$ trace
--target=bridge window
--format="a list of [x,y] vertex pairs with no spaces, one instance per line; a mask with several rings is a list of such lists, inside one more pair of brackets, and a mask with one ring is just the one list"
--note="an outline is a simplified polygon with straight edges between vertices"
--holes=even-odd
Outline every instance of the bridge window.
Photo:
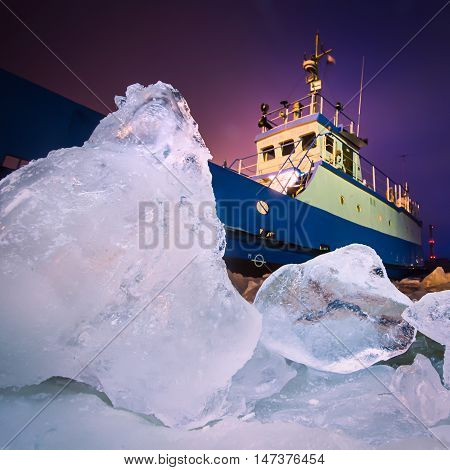
[[293,152],[295,148],[294,141],[291,139],[280,143],[281,148],[282,152],[282,156],[288,156]]
[[265,161],[271,160],[275,158],[275,151],[274,146],[269,146],[262,149],[263,159]]
[[302,149],[305,150],[306,150],[311,147],[312,148],[316,147],[317,143],[316,139],[315,141],[316,135],[314,132],[312,132],[301,137],[302,141]]
[[326,146],[326,151],[332,154],[334,153],[334,140],[331,136],[327,135],[326,136],[326,143],[325,148]]

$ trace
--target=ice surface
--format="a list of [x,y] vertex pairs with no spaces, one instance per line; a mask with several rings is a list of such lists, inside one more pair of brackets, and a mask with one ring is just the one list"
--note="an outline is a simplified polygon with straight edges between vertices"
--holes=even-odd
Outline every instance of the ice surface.
[[262,343],[268,348],[294,361],[321,370],[342,373],[348,373],[400,354],[407,350],[415,338],[415,330],[401,318],[401,312],[412,303],[408,298],[394,287],[387,277],[384,266],[375,251],[367,246],[354,244],[320,256],[300,265],[285,265],[267,278],[258,292],[254,304],[263,315]]
[[[10,441],[28,420],[33,416],[60,390],[62,382],[53,380],[37,386],[27,387],[18,391],[6,390],[0,391],[0,445],[15,449],[300,449],[420,448],[441,449],[450,443],[450,428],[448,420],[428,429],[415,418],[389,390],[388,386],[395,373],[391,367],[377,366],[348,375],[324,373],[298,365],[299,374],[280,393],[257,402],[256,416],[239,419],[227,417],[215,424],[196,430],[171,429],[159,425],[156,421],[134,413],[111,407],[104,395],[95,393],[86,386],[73,383],[61,394],[16,438]],[[416,383],[411,382],[412,387],[417,387],[420,380]]]
[[443,375],[445,384],[450,388],[450,355],[449,351],[450,347],[450,290],[440,292],[427,294],[420,300],[409,307],[403,314],[403,318],[425,335],[438,342],[446,347],[443,368]]
[[[264,423],[275,422],[288,422],[343,433],[372,448],[443,448],[443,444],[436,437],[431,429],[403,403],[404,397],[392,387],[391,382],[400,376],[407,376],[409,381],[399,380],[402,387],[410,386],[412,390],[407,404],[417,411],[414,394],[420,394],[420,389],[423,384],[424,374],[415,379],[416,366],[403,366],[399,375],[393,368],[386,366],[372,366],[366,369],[349,374],[338,374],[319,371],[297,364],[298,375],[285,386],[281,392],[270,397],[257,402],[255,409],[256,419]],[[432,399],[443,400],[442,389],[427,386],[424,391]],[[428,406],[436,410],[442,409],[433,417],[444,416],[444,402]],[[432,376],[432,371],[426,368],[426,373]]]
[[2,249],[0,264],[0,291],[2,302],[0,321],[0,387],[34,384],[53,376],[75,377],[104,391],[116,406],[156,416],[168,425],[199,425],[218,416],[225,400],[231,378],[251,357],[260,335],[260,314],[240,297],[229,281],[223,260],[224,231],[217,217],[207,161],[210,157],[185,101],[175,89],[160,82],[148,87],[133,85],[127,89],[126,98],[117,99],[119,109],[102,120],[90,139],[82,148],[62,149],[13,173],[0,183],[0,242]]
[[[314,429],[293,423],[271,423],[247,422],[234,418],[227,418],[213,426],[191,431],[162,427],[141,416],[124,410],[114,409],[97,396],[77,390],[72,386],[65,391],[20,434],[8,447],[13,449],[205,449],[315,449],[320,442],[320,449],[364,448],[364,444],[347,436],[343,433],[321,429]],[[0,443],[3,447],[17,432],[60,388],[44,384],[33,388],[28,391],[0,393]]]
[[392,393],[404,403],[412,413],[414,413],[421,421],[427,425],[434,425],[450,416],[450,392],[442,386],[440,378],[429,359],[419,354],[418,353],[412,366],[400,366],[396,371],[392,379],[391,386]]
[[256,401],[262,398],[268,397],[280,391],[296,374],[296,370],[287,364],[285,358],[277,354],[267,350],[262,344],[259,343],[251,359],[246,363],[244,367],[235,374],[232,379],[232,383],[227,397],[228,405],[227,413],[240,414],[245,415],[253,410],[254,405]]
[[446,347],[444,356],[443,371],[443,376],[444,382],[450,389],[450,347]]

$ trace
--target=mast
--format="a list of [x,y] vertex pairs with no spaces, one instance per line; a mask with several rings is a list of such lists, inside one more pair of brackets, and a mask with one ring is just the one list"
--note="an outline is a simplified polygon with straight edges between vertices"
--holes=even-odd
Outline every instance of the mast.
[[319,35],[318,30],[315,35],[315,54],[316,58],[318,56],[319,40]]
[[358,112],[357,130],[356,134],[359,138],[360,124],[361,113],[362,99],[363,83],[365,64],[365,58],[363,55],[362,62],[361,76],[360,85],[359,97]]
[[332,49],[325,50],[319,51],[319,32],[316,32],[315,37],[315,53],[308,58],[307,59],[306,53],[304,59],[302,66],[306,74],[306,83],[310,85],[311,107],[311,113],[317,112],[317,93],[321,90],[322,86],[322,82],[319,78],[319,60],[326,55],[330,53]]

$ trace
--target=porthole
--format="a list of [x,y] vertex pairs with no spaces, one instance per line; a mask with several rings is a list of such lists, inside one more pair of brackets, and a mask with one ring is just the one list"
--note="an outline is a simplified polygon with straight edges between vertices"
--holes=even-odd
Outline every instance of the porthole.
[[391,225],[391,221],[389,219],[388,223],[389,227]]
[[345,199],[343,195],[340,195],[340,201],[341,205],[344,205]]
[[359,214],[361,211],[361,207],[359,203],[358,205],[357,203],[356,208]]
[[265,215],[269,212],[269,208],[268,204],[264,201],[261,200],[257,202],[256,206],[257,210],[260,214]]

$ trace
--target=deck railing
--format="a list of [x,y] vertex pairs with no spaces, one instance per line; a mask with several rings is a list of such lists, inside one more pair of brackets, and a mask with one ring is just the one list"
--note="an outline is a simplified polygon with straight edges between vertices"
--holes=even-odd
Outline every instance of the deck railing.
[[[355,151],[359,156],[359,169],[354,167],[353,160],[346,166],[345,155],[343,155],[343,165],[337,164],[336,155],[332,161],[326,161],[343,172],[348,174],[360,183],[394,204],[398,207],[402,207],[408,212],[417,217],[419,213],[419,204],[410,197],[409,190],[407,184],[401,184],[394,180],[359,153]],[[308,149],[304,151],[296,152],[301,140],[294,142],[294,149],[281,166],[279,159],[274,159],[273,165],[269,167],[265,165],[264,170],[265,174],[274,173],[274,178],[267,184],[270,188],[272,181],[277,178],[281,171],[290,168],[299,169],[302,161],[308,157],[308,151],[314,144],[313,142]],[[257,173],[257,165],[258,153],[246,157],[235,159],[228,168],[247,177],[257,180],[259,175]],[[345,143],[341,138],[331,131],[327,131],[326,133],[316,136],[316,140],[326,135],[332,135],[337,139]],[[286,193],[288,188],[281,186],[281,192]],[[307,171],[312,172],[312,163]],[[309,180],[310,174],[306,176],[305,181]],[[351,172],[345,168],[352,168]],[[282,148],[280,146],[275,149]]]
[[[358,152],[354,152],[359,155],[359,168],[354,169],[351,176],[359,182],[385,198],[390,202],[394,203],[397,207],[401,207],[418,218],[420,207],[418,203],[411,198],[407,183],[403,184],[399,183],[390,177]],[[345,172],[346,164],[345,166],[347,156],[343,154],[343,164],[344,168],[339,168]],[[333,137],[344,143],[346,142],[334,133],[330,132]],[[353,166],[353,160],[349,162],[349,166]],[[333,166],[337,166],[334,161]]]
[[[271,111],[264,115],[271,127],[275,128],[296,120],[303,117],[318,113],[334,117],[329,121],[336,126],[341,126],[353,134],[355,125],[354,120],[344,113],[342,105],[339,103],[334,104],[328,100],[322,95],[318,94],[305,96],[290,103],[286,102],[281,106]],[[262,132],[268,131],[268,127],[263,127]]]

